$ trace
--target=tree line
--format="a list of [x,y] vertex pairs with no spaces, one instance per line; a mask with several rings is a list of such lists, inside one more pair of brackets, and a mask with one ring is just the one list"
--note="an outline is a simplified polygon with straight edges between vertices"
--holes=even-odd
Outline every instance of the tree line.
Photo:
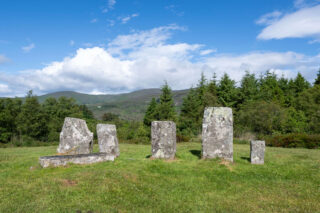
[[179,135],[191,137],[201,134],[201,130],[204,108],[208,106],[217,106],[232,107],[234,115],[234,133],[237,138],[249,133],[259,136],[268,135],[275,135],[291,133],[320,134],[320,69],[313,84],[309,83],[299,72],[294,79],[288,79],[283,76],[279,77],[275,73],[268,71],[259,77],[247,71],[238,84],[226,73],[218,80],[215,74],[209,81],[203,74],[195,88],[190,88],[188,95],[184,98],[179,114],[174,104],[171,90],[166,82],[162,88],[162,93],[159,99],[152,99],[144,117],[144,124],[149,127],[152,120],[174,120],[177,124]]
[[80,105],[76,104],[75,100],[71,98],[61,97],[59,99],[51,98],[46,99],[44,103],[40,104],[36,96],[30,90],[24,100],[17,98],[12,99],[10,98],[0,99],[0,142],[2,143],[30,141],[30,140],[45,141],[59,141],[59,136],[65,117],[73,117],[87,119],[94,119],[92,112],[84,105]]

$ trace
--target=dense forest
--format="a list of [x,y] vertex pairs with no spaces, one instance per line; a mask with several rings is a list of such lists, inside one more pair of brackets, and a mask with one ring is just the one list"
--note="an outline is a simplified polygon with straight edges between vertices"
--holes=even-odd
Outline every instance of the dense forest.
[[188,141],[195,138],[199,138],[204,108],[208,106],[224,106],[233,108],[234,118],[234,137],[241,139],[264,138],[272,136],[273,144],[279,143],[279,137],[282,142],[281,147],[285,142],[294,147],[304,143],[312,144],[311,149],[319,144],[320,124],[320,69],[315,80],[311,85],[299,72],[294,79],[288,79],[284,77],[280,77],[269,71],[258,77],[253,74],[246,72],[240,82],[235,82],[226,73],[218,80],[215,75],[209,80],[202,74],[196,87],[190,89],[179,110],[175,105],[170,87],[166,82],[162,87],[162,93],[158,99],[153,98],[150,102],[143,121],[126,121],[111,113],[105,113],[100,121],[95,119],[91,111],[84,105],[77,105],[74,99],[62,97],[58,98],[47,98],[41,105],[35,95],[30,91],[24,100],[17,98],[10,98],[0,99],[0,145],[27,145],[44,144],[48,142],[57,142],[65,117],[75,117],[85,119],[91,131],[95,132],[96,124],[103,122],[116,124],[120,140],[133,143],[150,143],[150,125],[153,120],[174,120],[177,125],[177,141]]

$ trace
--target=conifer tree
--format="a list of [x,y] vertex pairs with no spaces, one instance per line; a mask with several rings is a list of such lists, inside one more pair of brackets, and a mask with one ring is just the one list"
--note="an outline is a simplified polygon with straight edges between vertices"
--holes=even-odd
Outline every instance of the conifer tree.
[[320,85],[320,68],[317,74],[317,78],[315,80],[314,85]]
[[157,120],[158,115],[156,114],[157,106],[156,99],[154,98],[153,97],[149,105],[145,114],[144,119],[143,121],[145,125],[150,126],[152,121]]
[[222,105],[228,107],[235,107],[238,99],[238,92],[234,80],[230,79],[230,77],[225,73],[221,79],[219,83],[218,89],[218,93],[219,101]]
[[176,110],[175,112],[174,100],[173,100],[171,88],[168,85],[166,81],[165,84],[162,88],[162,93],[160,97],[160,102],[157,106],[156,113],[158,115],[158,119],[161,120],[166,120],[175,121],[177,117]]
[[17,120],[19,133],[22,135],[26,135],[31,137],[35,139],[42,140],[46,139],[48,133],[48,129],[47,122],[48,118],[42,107],[39,103],[37,97],[33,95],[32,91],[29,91],[26,98],[25,103],[22,105],[21,112],[18,116]]
[[199,117],[199,112],[200,104],[198,96],[197,98],[197,93],[195,89],[191,88],[188,94],[183,100],[180,116],[179,129],[185,134],[190,134],[196,135],[200,132],[201,126],[202,117],[200,115]]
[[255,76],[255,74],[250,74],[247,70],[246,73],[243,77],[241,81],[240,91],[241,101],[243,103],[247,101],[251,101],[256,99],[258,91],[258,82]]

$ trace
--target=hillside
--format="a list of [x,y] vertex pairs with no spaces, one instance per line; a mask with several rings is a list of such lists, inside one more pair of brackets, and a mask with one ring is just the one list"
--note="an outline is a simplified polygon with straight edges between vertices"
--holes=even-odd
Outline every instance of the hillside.
[[[90,110],[92,110],[96,118],[100,118],[103,114],[107,112],[111,112],[120,115],[121,118],[132,120],[141,120],[150,101],[153,97],[158,98],[161,93],[161,89],[143,89],[145,90],[140,90],[129,93],[118,94],[112,95],[92,95],[70,91],[57,92],[44,95],[38,96],[39,102],[44,102],[47,98],[51,97],[58,98],[64,96],[69,98],[73,98],[80,104],[86,104]],[[173,96],[177,110],[181,106],[183,98],[188,92],[188,90],[178,90],[173,92]]]

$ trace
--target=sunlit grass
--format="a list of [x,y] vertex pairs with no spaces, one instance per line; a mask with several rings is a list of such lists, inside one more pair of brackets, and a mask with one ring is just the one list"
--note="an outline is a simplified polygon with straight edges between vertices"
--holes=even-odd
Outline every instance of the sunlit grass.
[[249,145],[234,144],[234,163],[230,164],[220,160],[199,160],[201,143],[185,143],[177,145],[177,159],[172,161],[156,160],[148,159],[152,148],[148,145],[138,145],[120,144],[121,155],[116,161],[100,163],[89,165],[70,165],[66,167],[41,169],[37,160],[41,156],[55,154],[56,147],[10,148],[0,149],[0,212],[75,212],[79,209],[83,212],[91,211],[96,212],[263,212],[318,212],[320,208],[320,150],[272,148],[267,147],[266,152],[265,165],[251,165],[249,161]]

